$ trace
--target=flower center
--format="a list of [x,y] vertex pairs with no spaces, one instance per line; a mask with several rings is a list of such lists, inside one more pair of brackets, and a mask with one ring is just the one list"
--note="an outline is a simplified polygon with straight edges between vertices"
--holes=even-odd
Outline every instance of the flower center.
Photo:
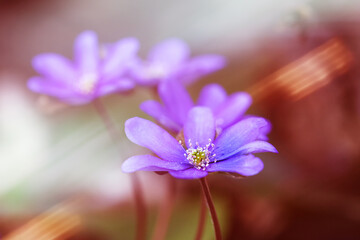
[[201,165],[202,163],[207,162],[208,158],[205,152],[206,151],[196,149],[196,150],[191,153],[192,156],[190,157],[192,161],[193,164],[197,166]]
[[207,170],[206,169],[206,167],[208,167],[212,159],[216,162],[215,158],[214,160],[215,154],[211,154],[214,147],[214,143],[211,143],[211,139],[209,139],[209,143],[206,146],[202,147],[197,143],[196,142],[196,146],[192,146],[191,140],[189,140],[189,147],[184,155],[189,162],[191,164],[197,169]]
[[147,78],[150,79],[161,79],[165,77],[166,77],[167,73],[166,70],[163,65],[159,64],[150,64],[147,69],[146,74]]
[[81,93],[86,94],[90,94],[94,92],[96,83],[97,82],[97,78],[96,74],[92,73],[89,73],[85,74],[81,77],[79,82],[78,87]]

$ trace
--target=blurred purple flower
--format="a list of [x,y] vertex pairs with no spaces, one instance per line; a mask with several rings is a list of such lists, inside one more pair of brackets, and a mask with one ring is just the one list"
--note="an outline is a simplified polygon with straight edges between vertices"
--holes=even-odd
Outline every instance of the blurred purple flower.
[[129,66],[128,62],[131,62],[137,52],[139,45],[137,40],[133,38],[126,38],[108,46],[99,47],[97,36],[95,32],[89,31],[84,31],[76,38],[74,46],[74,60],[73,62],[59,54],[51,53],[47,53],[38,55],[33,59],[32,64],[35,70],[42,75],[30,78],[28,82],[28,86],[32,91],[52,96],[70,104],[84,104],[89,102],[98,97],[112,93],[125,91],[133,88],[135,83],[126,76]]
[[[143,111],[157,120],[160,124],[173,131],[178,132],[183,128],[188,111],[194,106],[194,104],[189,94],[183,86],[176,81],[166,81],[159,85],[158,92],[163,104],[160,103],[154,100],[149,100],[142,103],[140,107]],[[196,105],[210,108],[215,118],[216,126],[218,130],[226,128],[241,119],[251,104],[252,100],[251,96],[245,92],[237,92],[228,96],[224,88],[217,84],[209,84],[202,89]]]
[[217,55],[210,55],[212,54],[198,56],[190,59],[190,51],[186,43],[179,39],[168,39],[156,45],[150,52],[146,61],[139,59],[133,62],[133,70],[132,72],[134,77],[140,85],[150,86],[157,85],[161,82],[171,79],[175,79],[184,84],[189,84],[201,77],[205,75],[221,69],[225,65],[225,61],[224,57]]
[[250,176],[259,173],[263,168],[263,164],[261,160],[251,154],[261,152],[278,152],[270,143],[258,139],[262,133],[262,129],[268,127],[268,121],[262,118],[256,117],[250,117],[239,122],[224,130],[220,135],[216,136],[215,129],[215,119],[210,109],[206,107],[194,107],[189,112],[184,127],[184,132],[185,146],[180,140],[179,142],[166,131],[150,121],[137,117],[127,120],[125,124],[125,131],[128,138],[134,143],[147,148],[157,155],[157,157],[150,155],[140,155],[131,157],[124,162],[122,166],[123,171],[128,173],[141,170],[146,171],[167,171],[173,176],[177,178],[186,178],[188,179],[205,177],[210,172],[229,172],[239,174],[243,176]]

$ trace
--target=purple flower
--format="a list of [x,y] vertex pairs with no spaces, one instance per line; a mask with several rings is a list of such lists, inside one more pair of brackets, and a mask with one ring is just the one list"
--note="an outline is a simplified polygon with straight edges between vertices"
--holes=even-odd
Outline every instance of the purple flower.
[[215,129],[215,119],[210,109],[206,107],[194,107],[189,112],[186,119],[183,131],[185,143],[178,141],[162,128],[150,121],[137,117],[127,120],[125,124],[125,132],[128,138],[133,142],[149,149],[158,156],[148,155],[140,155],[131,157],[124,162],[122,166],[123,171],[128,173],[141,170],[146,171],[167,171],[173,176],[177,178],[201,178],[212,172],[229,172],[239,174],[243,176],[250,176],[259,173],[263,168],[263,164],[261,160],[251,154],[261,152],[277,152],[273,146],[265,141],[257,140],[261,136],[264,128],[268,128],[268,123],[265,119],[257,117],[250,117],[239,122],[224,130],[220,135],[216,136]]
[[74,46],[74,62],[58,54],[52,53],[47,53],[38,55],[33,59],[32,64],[35,70],[42,75],[31,78],[28,82],[28,86],[32,91],[52,96],[70,104],[84,104],[89,102],[96,98],[107,94],[129,90],[134,87],[134,82],[126,76],[129,66],[128,62],[131,62],[137,52],[139,45],[137,40],[133,38],[125,38],[109,46],[99,47],[97,36],[95,32],[89,31],[84,31],[76,38]]
[[134,77],[140,85],[150,86],[157,85],[161,82],[171,79],[175,79],[185,84],[189,84],[201,77],[205,75],[221,69],[225,64],[225,60],[222,56],[209,54],[199,56],[189,59],[190,55],[190,51],[186,43],[179,39],[168,39],[156,45],[150,52],[146,61],[139,59],[133,63],[133,75]]
[[[158,92],[163,104],[161,104],[154,100],[149,100],[142,103],[140,107],[143,111],[157,120],[160,124],[173,131],[178,132],[182,129],[185,123],[188,111],[194,106],[194,104],[189,94],[183,86],[176,81],[167,81],[159,85]],[[204,87],[201,92],[196,105],[208,107],[212,112],[215,119],[217,129],[220,130],[229,126],[238,121],[244,114],[251,104],[252,100],[251,96],[244,92],[237,92],[228,96],[225,90],[219,84],[211,84]]]

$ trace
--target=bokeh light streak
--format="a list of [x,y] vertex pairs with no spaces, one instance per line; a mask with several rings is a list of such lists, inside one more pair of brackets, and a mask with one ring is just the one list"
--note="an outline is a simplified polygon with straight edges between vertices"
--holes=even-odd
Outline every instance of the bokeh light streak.
[[70,201],[68,202],[62,203],[33,219],[23,226],[6,236],[3,240],[58,240],[65,239],[75,233],[80,229],[81,225],[81,220],[80,216],[71,210],[80,202],[76,201]]
[[335,38],[334,38],[297,60],[291,63],[264,79],[260,81],[247,91],[258,101],[267,96],[279,90],[283,91],[290,96],[292,100],[298,100],[308,95],[331,82],[336,77],[346,72],[349,68],[353,59],[351,53],[341,41]]

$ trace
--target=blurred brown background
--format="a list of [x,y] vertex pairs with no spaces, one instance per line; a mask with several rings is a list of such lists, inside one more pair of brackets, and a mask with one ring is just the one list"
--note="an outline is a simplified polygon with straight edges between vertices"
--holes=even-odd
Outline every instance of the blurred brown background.
[[[0,235],[5,236],[47,211],[58,214],[57,207],[68,213],[57,220],[69,227],[69,232],[57,239],[133,239],[135,217],[129,177],[120,170],[121,162],[127,157],[144,150],[124,139],[121,143],[123,151],[121,159],[92,105],[70,107],[49,98],[29,92],[26,87],[26,80],[35,74],[30,63],[33,56],[43,52],[57,52],[71,58],[74,38],[83,30],[96,30],[101,42],[111,42],[127,36],[137,37],[141,43],[140,55],[145,56],[150,47],[167,37],[179,37],[188,42],[194,54],[214,53],[225,55],[228,60],[228,67],[188,87],[195,100],[202,85],[213,82],[221,83],[230,93],[251,89],[260,92],[249,112],[271,119],[273,127],[270,139],[280,154],[261,154],[266,167],[259,175],[243,179],[236,179],[223,175],[210,175],[209,182],[221,223],[224,239],[360,239],[360,82],[359,78],[360,34],[358,11],[360,5],[358,1],[301,0],[211,1],[194,0],[176,1],[154,0],[57,1],[1,0],[0,8]],[[200,203],[200,189],[197,181],[176,180],[176,194],[173,213],[166,239],[192,239],[195,235]],[[123,122],[134,116],[148,117],[137,108],[141,102],[152,97],[152,92],[142,87],[128,94],[109,96],[103,99],[123,136]],[[157,213],[166,195],[168,178],[150,173],[140,173],[149,211],[148,222],[148,236],[152,233]],[[285,76],[281,85],[274,83],[273,72],[289,67],[302,78]],[[319,59],[316,51],[335,37],[341,46],[336,53],[329,51]],[[211,223],[207,217],[204,239],[213,239]],[[333,61],[343,62],[346,66],[340,71],[334,71]],[[81,204],[73,204],[68,210],[68,203],[81,198]],[[309,64],[305,68],[298,59],[302,59]]]

